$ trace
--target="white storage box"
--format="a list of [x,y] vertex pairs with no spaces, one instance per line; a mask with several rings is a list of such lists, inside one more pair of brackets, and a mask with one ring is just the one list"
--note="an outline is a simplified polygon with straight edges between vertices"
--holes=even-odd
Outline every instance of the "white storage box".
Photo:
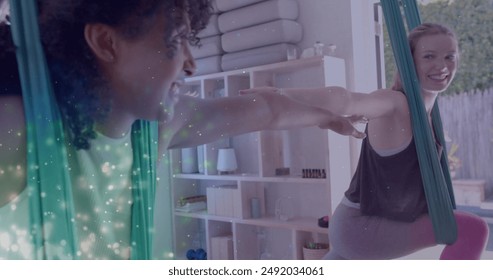
[[213,260],[233,260],[234,258],[233,239],[231,235],[227,235],[229,236],[222,236],[212,237],[211,240],[211,248],[210,250],[211,254],[210,259]]
[[285,19],[296,20],[298,16],[298,3],[294,0],[272,0],[259,3],[223,13],[218,18],[218,22],[219,30],[223,33],[244,28],[280,19]]
[[274,21],[246,28],[225,33],[221,37],[221,44],[224,51],[229,52],[235,52],[259,47],[282,43],[298,43],[302,38],[302,28],[300,24],[291,20],[277,20]]
[[197,37],[202,38],[218,35],[222,32],[219,31],[218,22],[218,15],[216,14],[212,14],[209,20],[208,24],[205,29],[204,29],[197,34]]
[[222,12],[223,12],[235,9],[253,4],[258,2],[265,1],[263,0],[216,0],[215,4],[218,10]]
[[217,36],[205,37],[207,38],[201,38],[200,43],[200,47],[194,45],[191,49],[192,54],[195,59],[198,59],[213,56],[221,55],[223,52],[221,45],[221,40],[219,35],[215,35]]
[[237,185],[222,185],[224,186],[208,187],[206,191],[207,199],[207,207],[209,215],[214,215],[228,217],[234,217],[241,218],[240,211],[234,209],[241,206],[241,196],[238,189]]
[[212,56],[204,58],[197,59],[195,60],[196,66],[196,70],[195,75],[203,75],[213,73],[221,72],[221,57],[222,56],[218,55],[216,56]]
[[214,215],[242,219],[252,218],[250,217],[252,212],[250,198],[257,198],[259,201],[259,210],[261,217],[265,212],[265,199],[264,188],[261,186],[254,186],[239,188],[235,185],[222,185],[220,186],[209,187],[206,189],[207,203],[207,210],[209,215]]

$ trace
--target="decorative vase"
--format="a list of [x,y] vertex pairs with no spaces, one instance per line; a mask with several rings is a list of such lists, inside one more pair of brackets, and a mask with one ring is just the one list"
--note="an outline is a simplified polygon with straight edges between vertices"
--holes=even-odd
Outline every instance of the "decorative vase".
[[198,173],[198,159],[197,150],[196,146],[191,148],[185,148],[181,150],[181,155],[182,173],[190,174],[191,173]]

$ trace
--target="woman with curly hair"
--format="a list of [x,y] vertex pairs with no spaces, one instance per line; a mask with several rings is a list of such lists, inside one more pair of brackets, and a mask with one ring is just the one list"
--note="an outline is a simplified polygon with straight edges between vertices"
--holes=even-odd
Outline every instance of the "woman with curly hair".
[[[265,129],[282,129],[291,127],[316,125],[333,129],[342,134],[363,137],[352,125],[353,118],[338,117],[323,109],[305,105],[281,95],[259,94],[209,100],[200,99],[177,94],[184,75],[193,75],[196,66],[188,46],[199,43],[196,34],[206,26],[211,12],[209,0],[105,0],[38,0],[40,33],[50,72],[57,104],[62,116],[67,138],[67,148],[75,214],[74,226],[78,240],[77,253],[80,259],[129,259],[131,247],[130,234],[132,196],[130,192],[132,156],[130,129],[135,120],[159,121],[159,149],[161,154],[167,149],[199,145],[224,137]],[[26,190],[26,126],[15,61],[14,47],[10,38],[9,21],[0,25],[0,55],[2,70],[0,111],[0,258],[33,258],[32,236],[28,230],[29,208]]]

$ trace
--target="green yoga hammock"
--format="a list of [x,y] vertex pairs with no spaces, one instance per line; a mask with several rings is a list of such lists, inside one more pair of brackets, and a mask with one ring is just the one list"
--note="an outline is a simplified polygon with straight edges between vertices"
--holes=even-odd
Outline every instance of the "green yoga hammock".
[[[27,188],[29,197],[31,229],[34,237],[35,255],[37,259],[77,259],[78,242],[74,224],[74,210],[70,179],[67,169],[68,163],[64,137],[63,123],[55,100],[47,66],[41,44],[37,19],[36,1],[27,0],[10,1],[13,38],[17,48],[17,57],[22,88],[27,130]],[[157,140],[157,124],[138,120],[132,127],[133,164],[132,169],[132,193],[133,197],[131,235],[131,259],[150,259],[152,255],[153,218],[156,178]]]
[[427,201],[429,214],[431,218],[437,244],[453,244],[457,237],[457,227],[453,211],[456,207],[449,170],[442,125],[437,103],[435,103],[432,113],[433,125],[435,134],[444,149],[440,159],[436,156],[437,150],[432,135],[432,131],[428,122],[425,108],[420,93],[420,87],[407,38],[399,2],[402,4],[408,28],[412,29],[420,24],[420,19],[417,5],[415,0],[380,0],[385,18],[396,62],[409,104],[411,115],[413,132]]

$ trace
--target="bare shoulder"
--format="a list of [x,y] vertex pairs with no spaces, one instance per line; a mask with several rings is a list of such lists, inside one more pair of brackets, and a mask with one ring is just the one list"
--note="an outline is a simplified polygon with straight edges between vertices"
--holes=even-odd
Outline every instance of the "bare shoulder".
[[389,89],[382,89],[374,92],[372,94],[380,95],[391,102],[393,107],[393,113],[389,114],[387,117],[370,120],[368,127],[368,134],[370,142],[373,148],[382,149],[392,149],[400,147],[404,144],[409,142],[412,136],[412,132],[410,118],[410,113],[407,99],[404,93]]
[[371,94],[375,95],[380,96],[391,101],[393,103],[395,110],[396,115],[403,114],[408,114],[409,110],[408,107],[408,103],[406,95],[402,92],[390,89],[379,89],[377,90],[372,92]]
[[407,100],[407,99],[404,93],[402,92],[386,88],[382,89],[378,89],[370,93],[372,94],[383,95],[387,95],[387,97],[392,98],[394,98],[398,100]]
[[24,189],[25,185],[26,149],[26,129],[23,105],[21,96],[0,96],[0,207],[6,204]]

